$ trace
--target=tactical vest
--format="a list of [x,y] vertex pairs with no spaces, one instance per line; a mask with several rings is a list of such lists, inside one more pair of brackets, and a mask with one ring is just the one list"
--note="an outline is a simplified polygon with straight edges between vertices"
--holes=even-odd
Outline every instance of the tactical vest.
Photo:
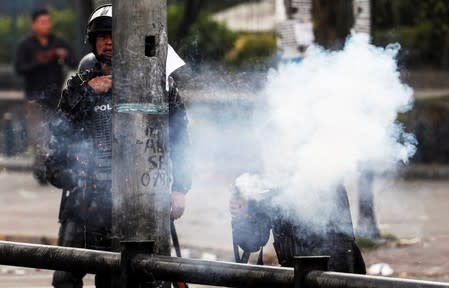
[[92,151],[92,158],[89,159],[86,195],[87,215],[86,230],[91,237],[87,239],[91,247],[100,248],[105,245],[104,242],[109,241],[112,225],[111,221],[112,213],[112,92],[102,94],[96,94],[90,95],[89,107],[85,115],[85,126],[87,135],[90,140]]

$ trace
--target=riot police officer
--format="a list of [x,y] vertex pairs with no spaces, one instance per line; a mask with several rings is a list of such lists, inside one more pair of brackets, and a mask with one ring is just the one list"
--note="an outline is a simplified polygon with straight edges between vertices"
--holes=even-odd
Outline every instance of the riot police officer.
[[[46,162],[48,180],[55,186],[63,190],[59,217],[60,227],[58,245],[103,250],[111,250],[112,186],[111,172],[112,152],[112,34],[112,5],[105,5],[97,8],[90,17],[87,27],[87,40],[97,61],[93,67],[78,73],[68,81],[67,88],[63,91],[59,104],[57,117],[52,122],[52,135],[49,146],[49,156]],[[173,163],[173,181],[171,199],[171,219],[177,219],[183,214],[185,203],[184,195],[191,188],[191,182],[186,151],[189,143],[185,108],[172,79],[169,79],[169,93],[170,156]],[[53,287],[82,287],[83,274],[56,271],[53,278]],[[110,287],[110,275],[97,274],[95,281],[97,287]]]
[[[233,187],[234,191],[230,201],[230,210],[232,217],[232,225],[235,257],[237,262],[247,263],[250,253],[260,251],[258,263],[263,265],[262,258],[263,246],[268,242],[270,229],[274,240],[273,244],[279,263],[283,266],[294,267],[293,256],[330,256],[328,268],[332,271],[362,274],[366,273],[364,261],[359,249],[355,242],[349,203],[346,190],[343,185],[339,184],[328,192],[322,201],[330,205],[315,204],[316,207],[328,207],[330,212],[328,216],[317,208],[315,212],[315,218],[320,218],[319,222],[307,217],[300,217],[298,212],[290,209],[297,209],[299,205],[287,207],[281,206],[284,191],[280,188],[266,187],[254,185],[248,190],[248,184],[242,185],[238,183],[249,183],[255,179],[260,183],[263,178],[259,175],[246,173],[237,178]],[[238,253],[239,247],[243,250],[242,256]],[[253,192],[246,194],[245,189]],[[313,207],[314,203],[308,203]],[[249,176],[253,179],[248,181]]]

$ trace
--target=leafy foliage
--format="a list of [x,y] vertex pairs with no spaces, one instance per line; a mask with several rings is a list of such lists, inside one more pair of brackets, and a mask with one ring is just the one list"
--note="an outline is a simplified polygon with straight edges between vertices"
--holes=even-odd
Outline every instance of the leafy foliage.
[[449,2],[446,0],[428,0],[424,1],[414,0],[381,0],[373,2],[373,7],[374,43],[382,45],[397,41],[403,46],[403,58],[410,64],[416,64],[429,63],[439,65],[447,65],[449,49]]
[[53,27],[53,31],[58,35],[62,37],[68,42],[73,49],[80,44],[77,42],[81,40],[77,38],[77,32],[78,26],[76,13],[72,10],[68,9],[61,10],[57,10],[51,9],[50,14],[52,18],[54,29]]
[[[233,6],[242,3],[251,1],[253,2],[256,0],[222,0],[218,1],[214,0],[204,0],[202,6],[208,13],[211,13],[219,11]],[[168,0],[169,5],[170,4],[176,4],[178,5],[183,4],[187,1],[183,0]]]
[[267,63],[267,59],[275,55],[276,49],[276,38],[274,34],[268,33],[264,33],[262,34],[244,34],[240,35],[234,43],[234,47],[227,53],[225,59],[227,63],[232,65],[239,66],[251,66],[259,68]]
[[168,11],[168,34],[170,43],[178,42],[176,45],[179,53],[186,59],[190,61],[195,65],[204,61],[213,62],[224,60],[223,59],[225,55],[233,46],[234,41],[237,37],[237,33],[230,31],[225,26],[214,21],[205,13],[200,14],[197,20],[191,27],[189,35],[183,39],[173,39],[171,35],[176,35],[176,30],[181,20],[183,13],[183,6],[179,5],[170,5]]
[[11,48],[11,41],[10,32],[9,34],[11,23],[11,19],[8,17],[1,17],[0,20],[0,62],[6,62],[9,60]]
[[[12,33],[12,19],[8,16],[0,17],[0,63],[4,63],[13,62],[11,57],[16,46],[17,41],[26,36],[31,34],[31,20],[29,16],[21,15],[17,17],[17,33],[15,39]],[[69,9],[58,10],[50,9],[49,12],[52,18],[54,29],[53,28],[54,33],[63,37],[67,40],[72,47],[76,47],[77,41],[77,28],[76,15],[74,11]]]

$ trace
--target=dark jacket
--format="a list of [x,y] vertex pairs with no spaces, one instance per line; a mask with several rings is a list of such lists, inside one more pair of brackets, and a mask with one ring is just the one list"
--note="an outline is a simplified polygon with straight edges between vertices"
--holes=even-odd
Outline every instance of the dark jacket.
[[[61,222],[70,217],[83,221],[90,217],[101,222],[96,225],[110,227],[110,219],[98,219],[102,215],[111,215],[112,203],[111,185],[112,139],[112,93],[98,94],[86,83],[91,79],[102,75],[100,68],[97,64],[95,68],[76,75],[68,81],[68,85],[62,94],[56,117],[51,124],[52,135],[49,145],[49,154],[46,163],[48,180],[55,186],[64,190],[59,217]],[[169,94],[169,127],[170,155],[173,165],[173,183],[172,190],[185,193],[191,188],[191,182],[189,162],[187,158],[187,151],[189,147],[189,139],[187,129],[187,119],[184,105],[181,100],[177,89],[171,79]],[[89,211],[91,202],[101,203],[96,206],[97,211]]]
[[[293,256],[317,256],[330,255],[328,270],[333,271],[362,274],[366,273],[364,260],[355,241],[349,203],[346,190],[343,185],[339,185],[333,193],[329,193],[327,200],[322,199],[322,203],[316,203],[317,210],[316,221],[312,224],[310,219],[303,219],[297,215],[295,211],[291,211],[285,207],[279,207],[275,198],[282,194],[282,190],[275,190],[258,200],[251,199],[248,204],[248,213],[234,218],[232,224],[234,245],[240,246],[245,252],[250,253],[258,251],[267,243],[271,229],[273,236],[273,244],[279,263],[283,266],[294,267]],[[330,204],[333,213],[329,216],[320,211],[321,207],[327,207],[323,203]]]
[[[32,100],[36,100],[42,104],[48,105],[49,107],[56,108],[59,98],[65,75],[64,74],[63,66],[66,65],[73,69],[76,68],[77,63],[69,46],[65,41],[53,35],[49,36],[48,46],[42,46],[34,35],[22,40],[17,47],[15,63],[15,68],[17,73],[24,77],[25,85],[25,92],[28,99]],[[58,61],[55,57],[46,63],[40,63],[37,59],[39,53],[47,52],[57,48],[63,48],[67,50],[68,55],[64,62]]]

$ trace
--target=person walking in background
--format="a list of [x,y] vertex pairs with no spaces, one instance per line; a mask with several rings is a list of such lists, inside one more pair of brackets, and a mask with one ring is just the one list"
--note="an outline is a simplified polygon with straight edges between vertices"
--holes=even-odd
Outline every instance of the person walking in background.
[[42,184],[46,184],[45,168],[46,146],[49,138],[48,121],[51,116],[56,109],[59,99],[65,76],[64,71],[64,64],[73,69],[76,69],[77,61],[73,55],[70,47],[64,40],[56,36],[52,32],[52,20],[46,8],[32,12],[32,25],[31,23],[32,34],[19,42],[16,53],[15,66],[16,72],[24,78],[25,86],[25,109],[27,124],[28,139],[33,149],[34,158],[33,169],[33,173],[37,180]]

